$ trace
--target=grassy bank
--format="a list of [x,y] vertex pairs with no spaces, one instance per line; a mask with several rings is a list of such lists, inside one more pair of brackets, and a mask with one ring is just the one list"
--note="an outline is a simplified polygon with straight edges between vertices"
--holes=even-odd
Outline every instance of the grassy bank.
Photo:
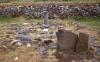
[[5,16],[0,16],[0,24],[6,24],[17,23],[30,22],[33,20],[33,19],[29,17],[25,17],[21,16],[17,17]]
[[72,17],[68,18],[74,21],[79,22],[86,25],[87,26],[95,30],[100,30],[100,17],[81,17],[75,16],[77,17]]

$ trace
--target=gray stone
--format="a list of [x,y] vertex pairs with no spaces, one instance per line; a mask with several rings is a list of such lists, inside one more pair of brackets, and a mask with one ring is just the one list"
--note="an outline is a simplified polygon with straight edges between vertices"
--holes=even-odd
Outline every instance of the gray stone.
[[47,53],[47,48],[44,46],[40,46],[39,51],[41,59],[42,58],[46,57]]
[[57,47],[58,51],[63,51],[68,52],[76,50],[75,49],[76,44],[78,39],[78,35],[72,32],[65,30],[59,30],[57,33],[57,37],[58,45],[57,43],[58,47],[58,49]]
[[96,56],[100,56],[100,48],[96,48],[95,54]]
[[18,39],[23,42],[26,42],[31,43],[32,41],[32,40],[31,36],[27,35],[21,35],[21,34],[17,36],[17,40]]
[[29,29],[24,27],[25,28],[22,28],[18,30],[18,34],[28,35],[27,34],[29,33]]
[[48,28],[49,24],[48,17],[48,12],[46,11],[44,11],[44,28]]
[[89,37],[89,35],[84,33],[79,33],[79,40],[76,47],[77,52],[87,51],[88,47]]

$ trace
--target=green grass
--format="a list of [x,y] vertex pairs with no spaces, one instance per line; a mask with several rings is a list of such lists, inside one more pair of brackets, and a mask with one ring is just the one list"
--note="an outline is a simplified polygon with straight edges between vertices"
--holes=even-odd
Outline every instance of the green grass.
[[8,26],[13,23],[15,23],[20,25],[24,23],[32,23],[37,22],[35,23],[39,22],[42,22],[44,20],[42,19],[34,19],[29,16],[23,16],[15,17],[5,16],[1,17],[0,15],[0,25],[3,25]]
[[6,16],[7,17],[0,17],[0,24],[8,24],[12,22],[15,22],[16,18],[14,18]]
[[86,25],[91,28],[93,29],[100,30],[100,17],[81,17],[75,16],[77,17],[70,17],[69,19],[73,20],[77,22],[79,22]]
[[[44,20],[42,19],[33,19],[29,17],[24,16],[26,17],[19,16],[21,17],[0,17],[0,24],[3,24],[8,25],[12,23],[16,23],[20,24],[24,22],[34,23],[35,22],[42,22]],[[79,22],[88,26],[94,29],[99,29],[100,31],[100,17],[81,17],[75,16],[77,17],[73,16],[75,17],[70,17],[68,18],[74,21]],[[57,19],[53,20],[55,19],[52,20],[52,18],[50,21],[56,22]],[[63,22],[59,21],[60,23],[64,22],[65,18],[64,20],[61,21]]]
[[14,1],[17,1],[15,0],[0,0],[0,3],[6,3]]

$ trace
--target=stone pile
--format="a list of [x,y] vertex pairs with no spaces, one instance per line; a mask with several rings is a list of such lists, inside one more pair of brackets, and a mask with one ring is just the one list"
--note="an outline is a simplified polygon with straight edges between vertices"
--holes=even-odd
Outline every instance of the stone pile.
[[67,18],[69,16],[94,16],[92,17],[96,16],[100,16],[100,4],[99,3],[97,4],[89,4],[91,5],[87,4],[80,4],[82,5],[78,4],[76,5],[72,4],[68,5],[70,4],[63,4],[65,5],[57,4],[52,4],[42,5],[38,5],[34,6],[36,5],[26,6],[12,6],[14,5],[5,7],[1,6],[0,9],[0,15],[3,16],[15,16],[24,15],[31,16],[33,18],[38,18],[43,17],[43,12],[46,11],[48,12],[49,16],[49,18],[57,18],[55,17],[62,18]]

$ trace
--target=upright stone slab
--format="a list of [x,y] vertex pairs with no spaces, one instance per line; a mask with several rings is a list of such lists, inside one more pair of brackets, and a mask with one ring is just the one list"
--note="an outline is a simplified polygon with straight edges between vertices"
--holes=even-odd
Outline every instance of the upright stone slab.
[[58,47],[58,49],[57,47],[58,51],[65,52],[71,52],[75,50],[75,47],[78,39],[78,35],[72,32],[65,30],[61,30],[63,29],[57,31],[59,32],[55,33],[57,34],[57,38],[58,44],[57,43]]
[[44,11],[44,28],[48,28],[49,24],[48,17],[48,12],[46,11]]
[[77,52],[86,51],[88,48],[89,36],[88,34],[84,33],[79,33],[79,40],[76,47]]

